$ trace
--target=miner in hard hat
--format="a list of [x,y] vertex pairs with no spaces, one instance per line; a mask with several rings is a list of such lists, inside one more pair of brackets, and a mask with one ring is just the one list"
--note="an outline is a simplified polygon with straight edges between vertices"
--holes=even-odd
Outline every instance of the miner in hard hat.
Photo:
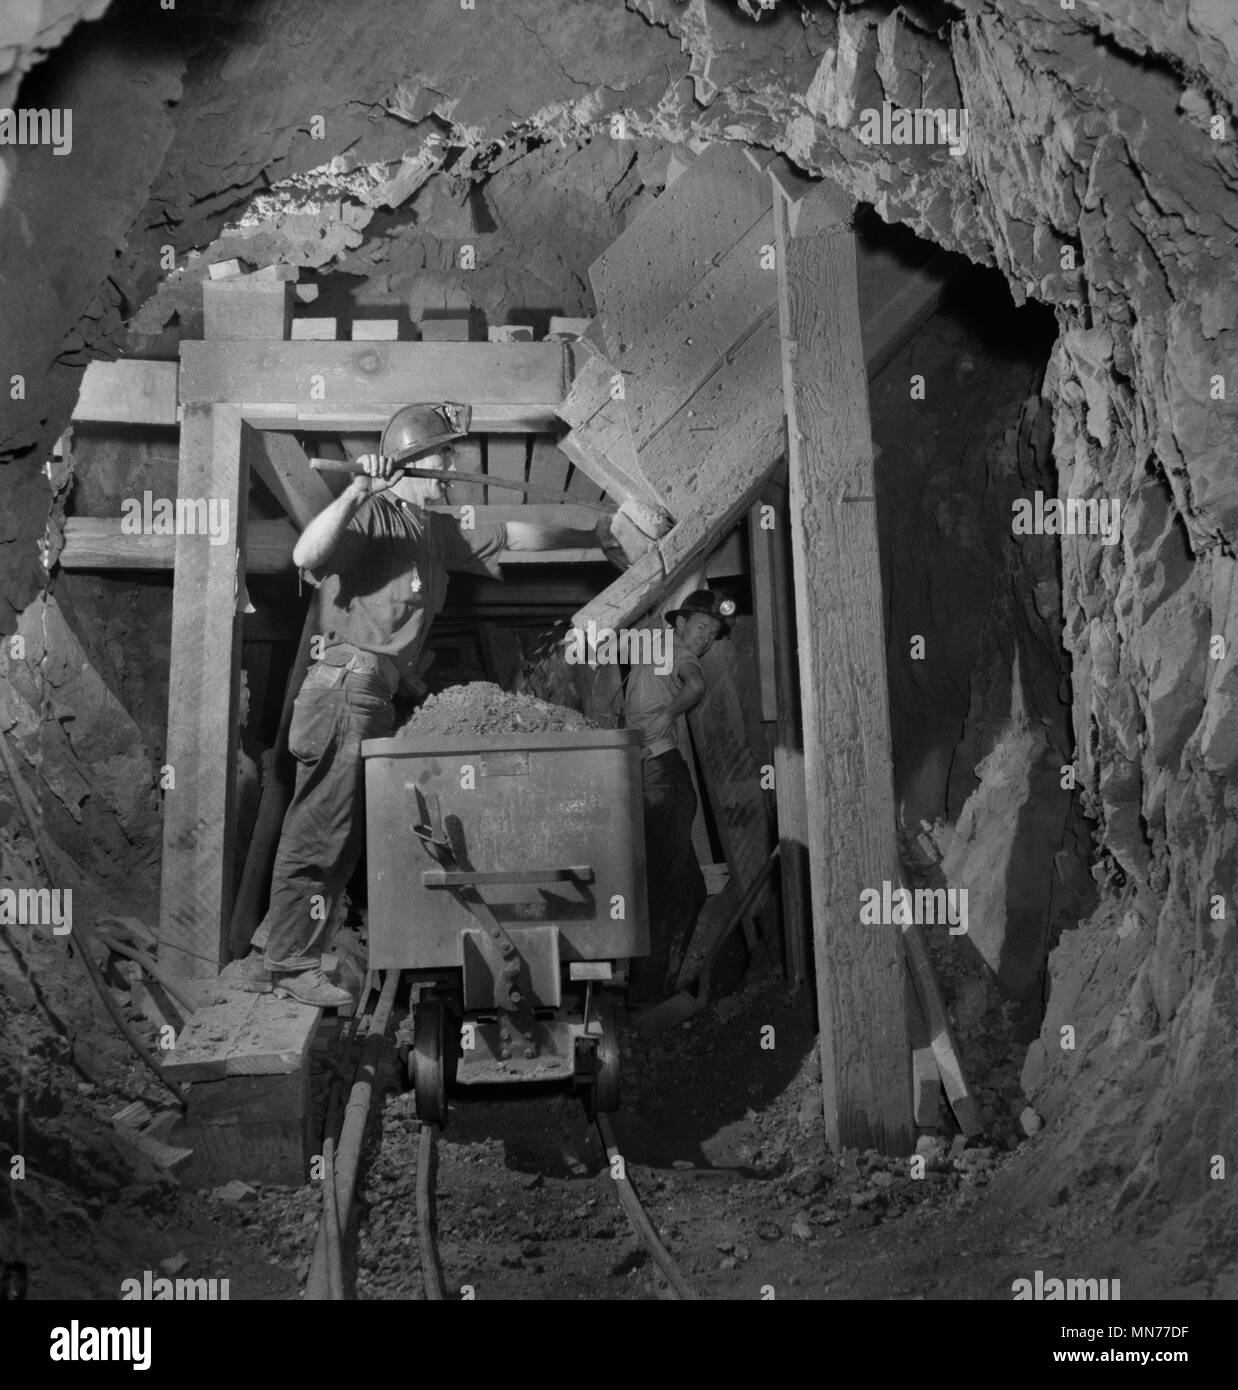
[[664,616],[673,633],[670,669],[649,664],[634,665],[625,688],[625,723],[641,736],[645,841],[650,917],[651,956],[632,961],[629,1000],[634,1006],[654,1003],[670,992],[707,892],[692,840],[697,799],[687,760],[690,756],[685,716],[705,695],[706,682],[701,659],[718,638],[728,636],[735,603],[707,589],[694,592]]
[[[273,872],[269,910],[255,937],[265,940],[263,954],[246,962],[245,987],[261,991],[276,986],[304,1004],[338,1008],[351,997],[323,974],[322,955],[334,903],[352,875],[363,847],[363,740],[392,733],[396,693],[418,693],[419,664],[432,620],[444,603],[450,572],[467,572],[501,579],[496,562],[501,551],[602,548],[620,564],[605,516],[593,531],[511,522],[464,528],[455,516],[426,507],[446,500],[453,443],[468,432],[470,409],[452,404],[417,404],[396,412],[383,434],[379,453],[358,459],[364,471],[304,529],[292,554],[303,576],[318,588],[315,656],[296,699],[289,732],[289,749],[297,763],[295,790],[283,824]],[[442,479],[406,476],[399,470],[406,464],[443,473]]]

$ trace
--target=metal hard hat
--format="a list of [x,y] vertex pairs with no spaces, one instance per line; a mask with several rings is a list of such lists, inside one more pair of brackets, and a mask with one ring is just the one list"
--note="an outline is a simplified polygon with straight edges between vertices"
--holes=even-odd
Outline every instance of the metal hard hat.
[[695,614],[700,614],[717,619],[721,626],[719,637],[725,637],[729,634],[731,627],[729,620],[736,611],[736,605],[734,601],[710,590],[697,590],[688,595],[680,608],[666,612],[666,620],[673,625],[678,616],[687,618]]
[[471,418],[471,407],[453,403],[417,403],[402,408],[390,418],[382,434],[379,453],[393,457],[397,463],[406,463],[436,451],[467,434]]

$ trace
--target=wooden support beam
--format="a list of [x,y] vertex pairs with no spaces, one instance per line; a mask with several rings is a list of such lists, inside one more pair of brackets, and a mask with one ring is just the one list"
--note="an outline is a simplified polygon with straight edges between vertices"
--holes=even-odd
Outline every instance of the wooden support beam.
[[[69,518],[65,525],[65,543],[58,562],[65,570],[172,570],[178,541],[175,535],[131,535],[123,532],[121,518]],[[293,567],[291,555],[300,531],[284,520],[258,520],[248,523],[244,546],[245,570],[251,574],[291,573]],[[603,563],[607,560],[600,548],[547,551],[501,551],[498,562],[503,565],[527,565]],[[579,529],[588,529],[597,513],[587,513],[592,518]]]
[[[908,968],[929,1038],[929,1044],[942,1084],[963,1134],[970,1137],[982,1132],[983,1126],[978,1106],[962,1066],[961,1053],[954,1035],[921,926],[912,922],[901,928]],[[923,1039],[913,1038],[914,1042],[921,1043]]]
[[860,924],[861,892],[899,881],[883,615],[876,528],[871,436],[859,321],[854,237],[848,199],[827,182],[794,206],[775,198],[783,377],[789,440],[789,497],[802,699],[811,881],[826,1134],[832,1150],[874,1148],[889,1154],[909,1153],[915,1144],[901,944],[896,926]]
[[[379,435],[393,414],[407,405],[409,401],[367,402],[344,398],[337,403],[283,401],[245,402],[244,417],[256,427],[269,430]],[[482,401],[473,404],[472,429],[475,435],[492,431],[539,433],[556,431],[559,423],[556,413],[557,400],[540,402],[508,404]]]
[[431,400],[459,401],[477,407],[484,404],[529,407],[560,403],[566,390],[566,349],[564,343],[470,343],[184,342],[181,346],[181,395],[182,401],[293,404],[351,409],[368,403]]
[[790,544],[790,526],[785,485],[777,481],[763,496],[775,507],[776,526],[772,532],[771,575],[773,586],[774,649],[777,692],[777,730],[774,756],[776,808],[780,848],[785,966],[789,983],[798,991],[807,984],[810,973],[810,902],[808,856],[808,831],[799,684]]
[[179,421],[178,390],[179,365],[175,362],[133,359],[122,359],[114,362],[92,362],[87,365],[72,418],[79,423],[110,422],[169,426],[176,427]]
[[283,508],[298,530],[303,531],[311,520],[334,500],[333,495],[321,477],[310,468],[308,457],[294,436],[286,433],[259,431],[246,424],[247,441],[253,466],[259,477]]
[[164,822],[158,960],[175,978],[215,976],[226,958],[227,927],[232,905],[233,836],[241,623],[236,603],[244,577],[243,552],[249,472],[240,412],[236,405],[187,405],[181,433],[177,496],[226,500],[232,525],[224,544],[213,544],[210,535],[176,537],[166,760],[172,780],[164,791]]
[[[566,491],[573,468],[570,462],[559,448],[556,437],[552,435],[535,435],[532,441],[532,453],[529,476],[531,482],[554,491]],[[588,495],[579,494],[582,501],[597,501],[600,490],[593,484]]]
[[[489,476],[523,482],[527,480],[527,436],[491,434],[486,437],[486,471]],[[486,492],[486,502],[493,503],[502,500],[506,491],[506,501],[511,499],[510,491],[487,487]]]
[[[758,684],[761,718],[763,722],[775,722],[778,716],[777,675],[775,644],[776,615],[773,572],[773,528],[762,524],[765,508],[772,505],[765,494],[749,513],[749,547],[751,559],[751,585],[757,648]],[[770,514],[775,524],[785,524],[785,517],[780,517],[776,509]]]

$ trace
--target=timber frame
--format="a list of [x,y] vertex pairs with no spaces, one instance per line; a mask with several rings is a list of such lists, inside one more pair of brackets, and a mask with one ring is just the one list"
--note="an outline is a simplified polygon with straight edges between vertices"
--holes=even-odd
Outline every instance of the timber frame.
[[[711,785],[725,790],[726,828],[781,841],[786,971],[798,984],[815,958],[827,1136],[832,1144],[908,1152],[913,1142],[911,1038],[922,1043],[897,930],[858,927],[859,890],[898,875],[867,383],[936,309],[948,278],[937,258],[897,277],[881,305],[859,313],[853,207],[831,184],[804,181],[784,162],[723,145],[701,154],[590,268],[599,315],[578,343],[311,340],[291,332],[291,276],[263,271],[214,291],[216,337],[182,344],[180,363],[100,363],[88,371],[75,419],[180,426],[177,497],[226,499],[236,523],[222,543],[206,535],[177,535],[172,556],[174,578],[159,959],[174,976],[214,976],[229,956],[240,633],[246,576],[287,562],[261,558],[290,540],[286,523],[257,522],[247,548],[246,501],[253,468],[299,529],[331,499],[290,431],[359,434],[376,431],[408,400],[441,398],[471,404],[474,429],[510,437],[568,430],[557,446],[576,469],[618,504],[640,508],[666,523],[648,553],[575,614],[575,623],[618,627],[641,618],[701,581],[702,568],[730,530],[749,516],[754,606],[760,620],[762,718],[777,727],[774,796],[755,791],[754,760],[728,761],[727,748],[698,720],[697,753]],[[766,849],[732,832],[727,848],[731,895],[739,898]],[[96,521],[68,529],[82,567],[117,543]],[[720,680],[715,702],[736,726],[734,691]],[[519,465],[511,447],[496,453],[496,476]],[[773,536],[758,518],[768,510],[778,518]]]

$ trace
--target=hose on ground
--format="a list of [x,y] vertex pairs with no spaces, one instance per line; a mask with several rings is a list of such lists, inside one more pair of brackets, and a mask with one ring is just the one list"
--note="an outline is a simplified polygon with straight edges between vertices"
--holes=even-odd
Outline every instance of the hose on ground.
[[[401,972],[397,968],[386,971],[382,989],[373,1014],[344,1117],[341,1133],[334,1152],[333,1181],[337,1222],[340,1234],[347,1230],[364,1135],[372,1098],[373,1088]],[[330,1299],[330,1262],[327,1247],[326,1221],[320,1221],[304,1295],[307,1300],[325,1301]]]

